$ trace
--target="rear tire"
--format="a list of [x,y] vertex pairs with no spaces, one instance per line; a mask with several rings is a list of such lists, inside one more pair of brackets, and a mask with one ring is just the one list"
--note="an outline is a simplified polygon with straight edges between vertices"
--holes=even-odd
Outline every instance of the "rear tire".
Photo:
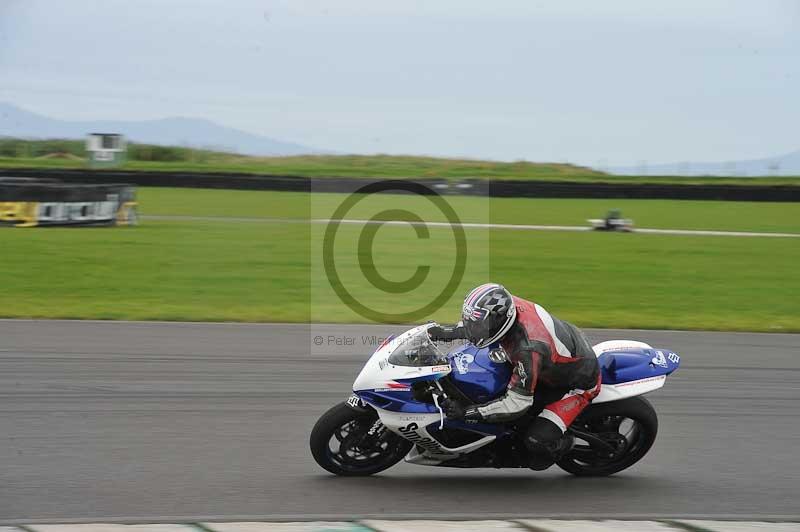
[[604,449],[596,445],[591,445],[577,435],[574,447],[565,457],[556,462],[561,469],[578,476],[608,476],[628,468],[644,457],[655,441],[658,429],[658,422],[656,413],[650,402],[643,397],[637,396],[623,400],[591,405],[576,419],[571,428],[589,433],[611,444],[617,450],[612,453],[606,453]]
[[[311,431],[310,446],[313,457],[318,464],[329,472],[343,476],[365,476],[377,473],[394,465],[405,457],[413,446],[411,442],[381,426],[376,412],[371,408],[366,411],[357,411],[343,402],[334,406],[321,416]],[[373,435],[369,435],[368,431],[378,423]]]

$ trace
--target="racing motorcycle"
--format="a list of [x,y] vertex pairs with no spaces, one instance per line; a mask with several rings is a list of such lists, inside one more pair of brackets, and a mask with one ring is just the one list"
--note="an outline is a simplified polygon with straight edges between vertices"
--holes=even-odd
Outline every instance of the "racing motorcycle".
[[[426,331],[436,323],[429,323],[387,338],[370,357],[353,384],[353,396],[324,413],[312,429],[310,440],[312,454],[317,463],[329,472],[344,476],[363,476],[380,472],[405,459],[408,463],[432,466],[468,468],[528,468],[530,461],[523,439],[527,426],[549,401],[535,395],[534,406],[521,418],[503,424],[471,423],[446,418],[440,406],[445,398],[461,402],[465,406],[487,402],[505,393],[513,369],[502,349],[479,349],[468,343],[453,348],[446,354]],[[655,441],[658,425],[656,412],[649,401],[641,396],[663,386],[667,377],[679,367],[681,357],[673,351],[654,348],[639,341],[613,340],[594,345],[602,376],[601,392],[568,429],[565,436],[572,440],[571,447],[554,462],[562,469],[578,476],[607,476],[626,469],[643,458]]]

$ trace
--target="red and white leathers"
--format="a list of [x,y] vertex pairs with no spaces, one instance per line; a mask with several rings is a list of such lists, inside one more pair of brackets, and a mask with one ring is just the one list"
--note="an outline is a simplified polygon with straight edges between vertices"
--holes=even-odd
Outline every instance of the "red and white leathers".
[[[517,297],[512,297],[517,311],[516,321],[500,342],[514,368],[507,392],[503,398],[479,406],[475,409],[486,422],[499,422],[519,417],[533,405],[535,392],[537,397],[549,397],[551,401],[538,416],[550,421],[563,432],[598,394],[601,386],[599,366],[594,352],[583,333],[575,326],[551,315],[542,307],[534,303]],[[554,396],[559,398],[552,402]]]

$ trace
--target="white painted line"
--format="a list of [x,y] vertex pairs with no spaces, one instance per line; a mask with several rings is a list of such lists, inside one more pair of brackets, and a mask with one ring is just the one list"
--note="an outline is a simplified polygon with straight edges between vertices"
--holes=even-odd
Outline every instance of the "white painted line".
[[[438,227],[449,228],[453,225],[457,225],[464,228],[493,229],[522,230],[561,231],[567,231],[582,232],[591,231],[592,227],[580,226],[538,225],[499,224],[489,223],[474,223],[464,222],[459,224],[452,224],[448,222],[423,222],[425,223],[400,221],[395,220],[391,221],[368,220],[352,219],[343,219],[338,221],[343,224],[360,225],[388,225],[392,226],[415,225],[422,225],[430,227]],[[328,224],[335,220],[327,219],[312,219],[311,222],[317,224]]]
[[27,525],[27,529],[37,532],[197,532],[197,528],[190,525],[176,524],[153,524],[131,525],[104,523],[96,523],[92,524],[55,524]]
[[715,532],[796,532],[800,531],[800,523],[774,523],[750,521],[739,522],[729,521],[693,520],[680,520],[679,522],[692,526],[709,530]]
[[[478,520],[424,520],[418,519],[396,520],[368,519],[357,522],[337,520],[333,518],[305,522],[301,516],[289,521],[256,521],[257,517],[250,517],[240,522],[220,522],[210,521],[197,524],[129,524],[97,523],[19,524],[19,528],[15,526],[0,526],[0,532],[22,532],[26,530],[34,532],[198,532],[203,529],[215,532],[430,532],[496,531],[582,532],[686,532],[680,525],[716,532],[800,532],[800,516],[773,516],[783,522],[672,519],[675,525],[649,520],[642,516],[627,520],[610,519],[606,520],[592,519],[543,518],[535,519],[516,518],[512,521],[503,518]],[[180,521],[198,523],[191,518],[184,518]],[[670,516],[661,516],[662,520]],[[206,517],[203,521],[215,517]]]
[[[699,236],[758,237],[789,238],[800,238],[800,233],[738,231],[701,230],[634,228],[630,233]],[[328,219],[303,219],[283,218],[188,216],[144,215],[139,218],[155,220],[230,222],[276,223],[291,223],[298,224],[309,223],[326,225],[334,220]],[[456,225],[466,228],[535,231],[553,231],[584,232],[593,231],[593,227],[583,226],[508,224],[486,223],[475,223],[465,222]],[[358,225],[374,224],[395,226],[410,225],[424,225],[428,227],[437,227],[450,228],[451,224],[447,222],[425,222],[421,224],[417,222],[343,219],[338,221],[343,224]]]
[[369,529],[356,523],[344,522],[293,522],[284,523],[252,522],[210,523],[202,523],[202,526],[215,532],[332,532],[369,532]]
[[474,521],[450,521],[428,520],[389,521],[387,520],[366,520],[361,522],[368,527],[379,532],[447,532],[474,531],[513,530],[517,532],[522,530],[520,526],[510,522],[496,520]]
[[639,229],[633,229],[635,233],[661,234],[682,235],[715,236],[728,236],[751,237],[786,237],[793,238],[800,237],[800,234],[792,233],[747,232],[735,231],[692,230],[664,229],[652,229],[643,228]]
[[[694,230],[668,229],[658,229],[638,228],[631,231],[631,233],[701,236],[763,237],[799,238],[800,234],[796,233],[746,232],[738,231]],[[492,223],[461,223],[460,226],[466,228],[498,229],[505,230],[567,231],[582,232],[593,231],[592,227],[578,226],[539,225],[498,224]],[[418,222],[392,221],[380,221],[349,219],[339,221],[344,224],[362,225],[373,224],[398,225],[423,225],[431,227],[451,227],[450,222],[426,222],[422,224]],[[328,219],[313,219],[311,223],[326,224],[332,221]]]
[[159,221],[191,221],[214,222],[262,223],[286,223],[309,224],[308,219],[302,218],[279,218],[257,217],[242,217],[220,216],[205,216],[183,215],[140,215],[139,219]]
[[680,529],[673,528],[666,524],[653,521],[633,521],[611,520],[601,521],[579,520],[521,520],[519,522],[536,530],[541,530],[551,532],[678,532]]

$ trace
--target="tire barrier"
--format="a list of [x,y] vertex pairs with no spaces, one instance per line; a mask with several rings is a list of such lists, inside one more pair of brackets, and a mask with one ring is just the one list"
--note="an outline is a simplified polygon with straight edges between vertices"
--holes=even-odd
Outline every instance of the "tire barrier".
[[[788,185],[764,185],[708,184],[698,185],[671,183],[644,183],[640,184],[601,182],[524,181],[465,179],[456,182],[432,178],[413,178],[414,181],[433,189],[439,194],[449,194],[504,197],[576,198],[667,199],[800,202],[800,186]],[[141,186],[283,191],[352,193],[368,182],[380,180],[377,178],[306,177],[286,175],[262,175],[227,173],[158,172],[145,171],[30,169],[1,169],[0,175],[42,178],[55,178],[64,182],[105,184],[112,182],[126,182]]]
[[800,201],[800,186],[784,185],[723,185],[705,184],[701,185],[644,183],[638,184],[604,183],[491,181],[489,195],[495,197],[581,198],[646,199],[718,200],[735,201],[794,202]]
[[135,188],[125,184],[86,184],[62,183],[52,179],[8,178],[0,177],[0,225],[21,227],[62,226],[100,226],[133,225],[137,222],[135,194]]

